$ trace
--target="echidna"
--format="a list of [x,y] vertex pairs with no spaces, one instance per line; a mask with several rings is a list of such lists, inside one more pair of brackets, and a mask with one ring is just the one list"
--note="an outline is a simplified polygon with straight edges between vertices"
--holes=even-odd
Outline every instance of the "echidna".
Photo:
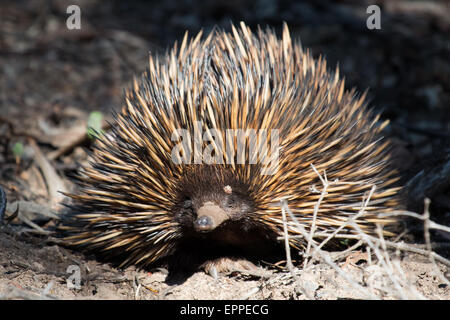
[[[186,268],[217,263],[222,271],[227,268],[220,259],[262,255],[277,247],[283,228],[280,200],[286,199],[290,209],[306,230],[310,230],[315,206],[319,200],[322,183],[318,173],[326,176],[330,184],[317,212],[315,224],[316,232],[331,232],[360,211],[367,192],[376,186],[366,210],[356,221],[364,231],[375,230],[376,223],[389,224],[391,220],[377,218],[377,214],[398,208],[399,202],[396,171],[392,167],[389,152],[389,142],[380,135],[385,124],[368,110],[365,95],[346,89],[338,71],[328,72],[324,58],[315,59],[296,42],[292,42],[286,24],[280,41],[271,29],[254,33],[242,22],[239,30],[232,26],[232,32],[215,30],[203,39],[201,31],[193,40],[186,35],[181,43],[161,58],[150,57],[148,69],[126,94],[126,103],[109,132],[99,138],[91,155],[90,165],[81,169],[77,179],[78,193],[69,195],[72,200],[71,213],[64,221],[67,243],[94,252],[118,262],[120,266],[136,265],[145,267],[164,261]],[[289,223],[290,245],[301,250],[306,244],[293,223]],[[269,142],[264,150],[261,137],[251,140],[262,131]],[[275,171],[264,172],[268,165],[276,163]],[[230,128],[245,135],[230,135]],[[261,151],[256,158],[252,151]],[[349,226],[345,232],[355,232]]]

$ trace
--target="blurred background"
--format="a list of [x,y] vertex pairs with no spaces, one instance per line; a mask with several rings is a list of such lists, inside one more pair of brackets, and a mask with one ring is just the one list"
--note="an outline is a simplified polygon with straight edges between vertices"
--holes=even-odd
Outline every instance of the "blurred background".
[[[86,124],[92,111],[98,111],[106,119],[112,118],[111,110],[118,110],[123,103],[123,92],[134,76],[145,70],[149,54],[161,54],[182,38],[187,29],[192,36],[202,29],[207,32],[215,26],[229,30],[231,22],[244,21],[253,29],[270,25],[279,35],[283,21],[288,23],[292,38],[300,39],[303,47],[309,48],[315,57],[325,56],[331,69],[338,65],[346,80],[347,88],[356,87],[361,91],[369,89],[370,106],[382,112],[382,118],[392,121],[386,132],[393,138],[403,171],[403,181],[407,186],[411,209],[421,212],[424,195],[431,198],[431,218],[448,226],[450,218],[450,2],[401,0],[371,1],[348,0],[344,1],[236,0],[203,1],[195,0],[170,0],[166,1],[36,0],[32,1],[2,0],[0,4],[0,182],[11,200],[23,199],[45,204],[49,196],[48,184],[33,160],[37,150],[42,151],[66,184],[66,175],[75,170],[78,162],[87,161],[83,148],[91,143],[85,138]],[[67,7],[75,3],[81,8],[81,30],[70,30],[66,27]],[[366,8],[373,3],[381,7],[381,30],[368,30]]]

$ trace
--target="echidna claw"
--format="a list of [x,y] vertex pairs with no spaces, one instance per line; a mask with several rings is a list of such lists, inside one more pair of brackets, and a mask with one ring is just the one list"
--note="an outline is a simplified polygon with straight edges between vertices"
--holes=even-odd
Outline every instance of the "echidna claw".
[[211,266],[211,267],[208,271],[209,275],[211,275],[216,281],[218,278],[218,274],[217,270],[215,266]]
[[260,278],[267,278],[271,276],[271,272],[258,267],[251,262],[247,260],[243,259],[236,259],[225,257],[206,262],[202,267],[206,273],[217,279],[219,274],[229,274],[236,273],[248,275]]

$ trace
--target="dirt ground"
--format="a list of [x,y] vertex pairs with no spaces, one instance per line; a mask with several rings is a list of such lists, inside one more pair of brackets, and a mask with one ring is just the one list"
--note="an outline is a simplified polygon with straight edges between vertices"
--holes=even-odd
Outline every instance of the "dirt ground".
[[[78,253],[69,251],[56,245],[32,244],[17,240],[13,237],[3,234],[0,240],[0,297],[11,299],[142,299],[150,300],[159,299],[304,299],[365,299],[370,298],[354,289],[348,282],[327,264],[319,263],[302,272],[300,282],[307,284],[306,289],[310,296],[297,289],[295,282],[288,272],[273,271],[269,278],[261,279],[245,275],[221,275],[216,279],[202,272],[195,273],[181,284],[171,285],[166,283],[166,273],[160,270],[144,271],[131,268],[120,270],[85,257]],[[430,299],[450,299],[450,293],[447,285],[437,276],[433,274],[430,261],[422,256],[415,254],[407,254],[401,258],[400,264],[411,287],[408,291],[413,295],[404,298],[417,299],[418,295],[412,291],[414,287],[422,297]],[[377,270],[366,268],[367,262],[356,264],[341,262],[340,266],[347,275],[367,285],[384,281],[376,278]],[[67,282],[73,272],[67,272],[70,265],[82,266],[80,289],[69,288]],[[398,298],[393,291],[384,292],[380,291],[378,296],[388,299]],[[438,271],[449,276],[447,267],[441,266]]]
[[[338,64],[348,88],[355,86],[362,91],[368,88],[372,106],[391,122],[386,132],[396,143],[396,149],[403,168],[402,179],[408,190],[409,210],[422,213],[424,196],[431,199],[430,219],[448,228],[450,221],[450,6],[447,1],[287,1],[264,0],[254,1],[164,1],[16,1],[10,0],[0,2],[0,180],[8,199],[7,218],[14,214],[13,203],[21,200],[24,220],[12,219],[8,225],[0,226],[0,298],[11,299],[57,298],[62,299],[364,299],[371,298],[394,299],[449,299],[449,270],[445,263],[435,263],[426,256],[408,251],[392,252],[385,270],[379,270],[383,265],[358,251],[335,261],[338,270],[324,261],[317,261],[293,278],[287,269],[271,270],[271,276],[263,278],[242,274],[221,275],[216,279],[202,272],[196,273],[183,282],[174,285],[167,282],[165,270],[139,270],[132,268],[121,270],[50,242],[40,228],[48,219],[35,215],[31,204],[57,208],[59,201],[65,199],[54,190],[70,190],[73,186],[69,177],[86,158],[85,148],[89,148],[91,142],[85,135],[88,116],[93,111],[100,111],[107,120],[112,119],[112,110],[118,110],[123,102],[123,92],[134,76],[145,70],[149,54],[161,54],[188,30],[192,36],[202,29],[209,31],[215,25],[229,30],[231,21],[244,21],[251,27],[271,25],[279,34],[283,20],[289,24],[292,38],[298,38],[315,56],[324,55],[333,70]],[[431,231],[431,238],[440,256],[449,259],[449,234],[441,230]],[[368,30],[366,26],[368,4],[378,4],[382,11],[381,30]],[[66,7],[76,2],[81,9],[81,30],[68,30]],[[423,247],[423,223],[419,221],[411,226],[408,241]],[[69,266],[79,266],[81,274],[80,288],[69,288],[67,282],[70,277]]]

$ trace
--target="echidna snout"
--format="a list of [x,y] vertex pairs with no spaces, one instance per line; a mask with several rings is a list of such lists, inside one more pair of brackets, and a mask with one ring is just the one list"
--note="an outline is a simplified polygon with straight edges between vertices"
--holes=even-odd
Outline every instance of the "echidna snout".
[[194,223],[194,228],[198,231],[203,232],[207,232],[213,230],[223,222],[229,218],[226,212],[221,207],[217,205],[212,202],[206,202],[197,212],[197,218]]

